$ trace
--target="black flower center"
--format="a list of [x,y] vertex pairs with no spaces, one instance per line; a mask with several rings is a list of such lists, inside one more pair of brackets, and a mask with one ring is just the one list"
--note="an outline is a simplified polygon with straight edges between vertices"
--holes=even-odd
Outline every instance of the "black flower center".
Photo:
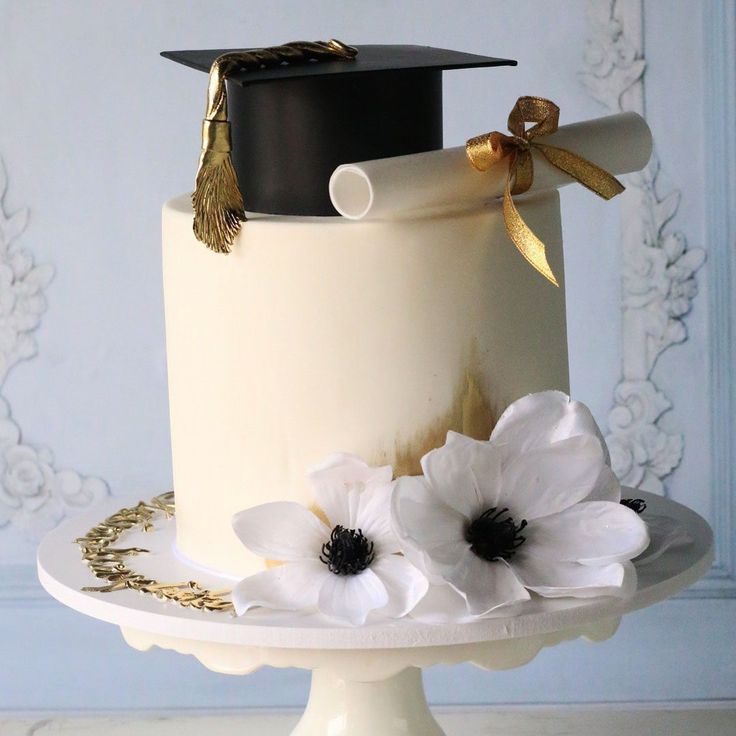
[[637,514],[641,514],[645,510],[647,506],[646,502],[642,499],[632,498],[622,499],[620,503],[636,512]]
[[517,525],[509,514],[509,509],[493,507],[485,511],[467,527],[465,537],[471,546],[471,550],[478,556],[488,561],[507,560],[511,559],[527,538],[519,534],[527,525],[527,521],[523,520]]
[[339,575],[356,575],[369,567],[375,558],[373,542],[369,541],[363,534],[361,529],[347,529],[337,524],[332,531],[329,540],[322,547],[322,553],[319,559],[325,564],[332,573]]

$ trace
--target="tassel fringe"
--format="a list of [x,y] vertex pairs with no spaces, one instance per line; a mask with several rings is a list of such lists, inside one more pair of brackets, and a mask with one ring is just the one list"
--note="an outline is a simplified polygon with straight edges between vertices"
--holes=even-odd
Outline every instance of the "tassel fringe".
[[195,191],[192,196],[194,219],[193,227],[195,236],[211,250],[218,253],[230,253],[235,239],[240,229],[241,223],[246,221],[243,198],[239,189],[236,174],[230,158],[229,152],[205,151],[197,174]]
[[358,50],[332,38],[329,42],[295,42],[281,46],[238,52],[228,52],[218,57],[211,66],[208,85],[207,108],[202,128],[202,148],[192,201],[194,212],[194,236],[216,253],[230,253],[241,224],[246,221],[244,204],[230,154],[231,150],[230,127],[228,121],[226,79],[233,71],[265,68],[286,64],[306,63],[327,60],[352,60],[356,55]]

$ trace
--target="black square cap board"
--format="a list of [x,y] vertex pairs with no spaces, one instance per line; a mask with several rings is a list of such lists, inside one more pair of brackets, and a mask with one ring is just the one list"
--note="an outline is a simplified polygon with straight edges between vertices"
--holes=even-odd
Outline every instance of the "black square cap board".
[[[290,215],[336,215],[329,198],[328,183],[333,170],[341,164],[442,149],[442,70],[516,65],[516,61],[424,46],[408,45],[360,45],[353,60],[324,60],[235,71],[227,76],[227,95],[232,143],[232,160],[248,211]],[[161,56],[206,73],[218,57],[235,49],[166,51]]]

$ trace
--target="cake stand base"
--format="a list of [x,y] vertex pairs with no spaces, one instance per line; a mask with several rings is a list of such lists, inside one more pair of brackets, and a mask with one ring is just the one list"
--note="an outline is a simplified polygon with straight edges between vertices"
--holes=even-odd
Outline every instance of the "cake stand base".
[[346,680],[327,670],[316,670],[312,672],[310,695],[305,712],[291,736],[383,736],[443,736],[444,733],[432,716],[425,697],[420,668],[410,667],[395,675],[383,680],[364,682]]
[[[252,646],[179,638],[122,626],[123,639],[134,649],[144,652],[156,647],[196,657],[208,669],[222,674],[241,675],[252,673],[264,666],[281,668],[293,667],[312,671],[312,679],[309,700],[302,718],[291,736],[443,736],[443,732],[431,714],[425,698],[422,681],[422,668],[439,664],[448,665],[469,662],[483,669],[494,671],[519,667],[530,661],[544,648],[581,637],[591,641],[603,641],[614,635],[620,618],[599,618],[594,622],[569,629],[502,640],[477,641],[471,644],[451,644],[408,647],[337,649],[326,646],[310,649]],[[437,626],[433,632],[448,641],[455,639],[461,629]],[[302,639],[308,644],[308,633],[302,630]],[[426,630],[421,638],[426,643]]]

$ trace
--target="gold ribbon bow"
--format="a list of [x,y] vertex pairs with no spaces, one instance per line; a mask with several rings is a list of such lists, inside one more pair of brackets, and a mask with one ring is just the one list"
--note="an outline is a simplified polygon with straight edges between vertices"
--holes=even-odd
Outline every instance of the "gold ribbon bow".
[[202,128],[202,147],[192,200],[194,213],[194,236],[214,252],[229,253],[242,222],[246,222],[245,207],[231,159],[231,139],[228,118],[226,78],[235,72],[279,66],[285,64],[303,64],[322,61],[353,60],[358,50],[334,39],[324,42],[291,42],[281,46],[224,53],[212,63],[209,76],[206,114]]
[[[571,151],[543,143],[536,139],[555,133],[558,127],[559,109],[556,104],[544,98],[526,96],[518,99],[508,118],[508,129],[511,136],[495,131],[469,139],[466,144],[466,153],[472,165],[479,171],[486,171],[493,165],[505,158],[509,159],[508,175],[503,196],[503,211],[506,228],[509,236],[521,254],[529,263],[555,286],[559,285],[546,258],[545,245],[533,232],[520,215],[513,201],[512,195],[527,192],[532,185],[534,176],[532,150],[538,151],[554,166],[568,174],[593,192],[607,200],[624,191],[623,185],[612,175],[596,165]],[[525,129],[525,123],[535,123],[530,129]]]

